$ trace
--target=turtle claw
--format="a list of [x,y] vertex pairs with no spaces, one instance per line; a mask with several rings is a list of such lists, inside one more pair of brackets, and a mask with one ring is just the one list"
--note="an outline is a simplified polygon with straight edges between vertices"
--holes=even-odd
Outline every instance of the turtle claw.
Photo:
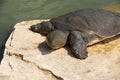
[[86,47],[81,44],[78,44],[76,45],[72,48],[73,50],[74,55],[75,53],[75,57],[82,60],[82,59],[86,59],[88,57],[86,49]]
[[88,57],[87,52],[82,53],[82,51],[78,51],[77,49],[74,49],[74,51],[76,58],[80,59],[83,60],[81,59],[86,59]]

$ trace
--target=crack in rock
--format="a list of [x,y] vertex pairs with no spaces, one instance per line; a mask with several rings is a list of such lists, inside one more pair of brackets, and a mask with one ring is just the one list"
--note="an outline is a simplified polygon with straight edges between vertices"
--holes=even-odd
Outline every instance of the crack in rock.
[[8,64],[11,69],[12,71],[13,69],[13,68],[11,64],[10,65],[10,61]]
[[[7,55],[11,56],[15,55],[14,56],[18,57],[23,61],[27,63],[30,63],[34,65],[40,70],[44,72],[46,74],[50,74],[57,80],[65,80],[61,77],[56,75],[50,70],[42,68],[35,63],[33,62],[28,61],[30,60],[25,60],[22,54],[12,53],[12,54],[8,51],[6,51]],[[12,43],[14,32],[15,30],[15,28],[11,34],[9,45],[11,47],[13,47],[11,43]],[[11,64],[10,63],[9,61],[9,65],[11,69],[12,71],[13,69],[13,68]],[[7,47],[6,46],[6,48],[7,48]]]
[[[28,61],[30,60],[25,60],[22,54],[18,54],[14,53],[11,54],[10,52],[7,52],[7,55],[11,56],[15,56],[18,57],[23,61],[27,63],[30,63],[36,66],[39,70],[44,71],[42,72],[46,74],[50,74],[57,80],[65,80],[63,78],[57,75],[56,75],[50,70],[43,68],[42,68],[35,63],[33,62]],[[10,68],[13,69],[12,65],[9,63]]]

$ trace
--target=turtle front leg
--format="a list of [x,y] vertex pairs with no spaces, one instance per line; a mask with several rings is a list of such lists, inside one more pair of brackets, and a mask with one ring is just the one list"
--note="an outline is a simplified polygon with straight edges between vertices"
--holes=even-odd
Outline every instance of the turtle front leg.
[[86,49],[87,47],[85,41],[83,39],[83,37],[82,37],[80,32],[78,31],[72,31],[70,34],[69,38],[71,47],[73,52],[74,52],[76,57],[80,59],[85,59],[87,57],[87,53]]

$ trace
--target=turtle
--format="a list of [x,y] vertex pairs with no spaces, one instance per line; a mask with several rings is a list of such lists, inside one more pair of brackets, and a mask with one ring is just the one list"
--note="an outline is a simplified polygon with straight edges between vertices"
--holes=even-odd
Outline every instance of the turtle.
[[101,9],[95,8],[97,9],[82,9],[65,14],[64,15],[53,18],[52,18],[48,21],[44,21],[40,23],[35,24],[30,26],[30,30],[31,30],[34,32],[40,33],[45,35],[46,37],[46,42],[50,48],[54,49],[58,49],[63,47],[69,44],[71,48],[71,50],[75,56],[77,58],[83,60],[81,59],[86,59],[88,56],[87,47],[94,44],[109,38],[111,38],[120,34],[120,13],[114,12],[107,10]]

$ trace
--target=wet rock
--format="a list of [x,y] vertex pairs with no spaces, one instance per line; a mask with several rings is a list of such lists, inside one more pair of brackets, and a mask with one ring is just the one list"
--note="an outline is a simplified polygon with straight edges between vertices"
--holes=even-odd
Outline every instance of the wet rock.
[[67,47],[62,48],[57,50],[51,50],[45,43],[45,36],[41,35],[42,34],[35,33],[29,30],[31,24],[32,25],[40,22],[43,20],[33,20],[29,21],[24,21],[15,25],[14,30],[7,41],[3,59],[0,66],[0,80],[28,80],[26,79],[33,80],[119,80],[120,78],[120,38],[119,34],[118,36],[111,39],[109,39],[99,43],[92,46],[88,47],[88,58],[84,60],[76,59],[72,54],[69,48]]

